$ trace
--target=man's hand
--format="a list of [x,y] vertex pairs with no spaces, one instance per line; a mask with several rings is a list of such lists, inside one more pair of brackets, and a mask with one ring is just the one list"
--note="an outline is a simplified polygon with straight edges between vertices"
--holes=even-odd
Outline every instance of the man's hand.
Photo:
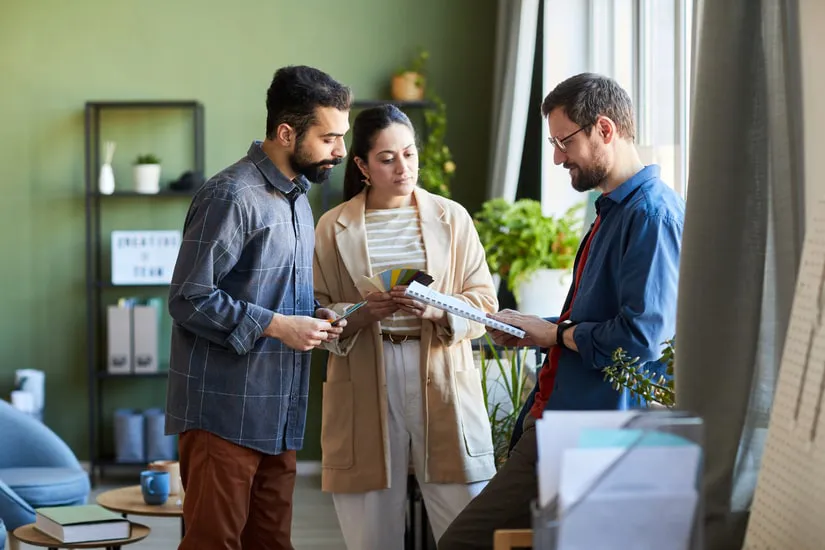
[[526,315],[513,310],[506,309],[494,314],[489,314],[488,317],[519,328],[525,331],[526,335],[521,339],[506,333],[488,327],[487,330],[496,344],[508,347],[519,346],[536,346],[548,348],[556,344],[556,337],[557,325],[534,315]]
[[423,320],[428,320],[437,324],[446,326],[448,322],[446,311],[432,307],[420,301],[406,297],[405,294],[407,286],[396,286],[391,289],[390,294],[394,302],[398,305],[401,310],[411,314]]
[[264,331],[265,336],[277,339],[289,347],[301,351],[308,351],[318,346],[323,342],[329,340],[332,334],[339,335],[342,329],[338,327],[332,327],[329,321],[325,319],[318,319],[306,316],[287,316],[276,313],[268,327]]
[[328,335],[328,340],[330,340],[338,338],[347,324],[347,319],[342,319],[335,325],[331,324],[339,317],[333,310],[326,308],[318,308],[315,312],[315,317],[317,318],[326,320],[330,322],[330,330],[327,331]]

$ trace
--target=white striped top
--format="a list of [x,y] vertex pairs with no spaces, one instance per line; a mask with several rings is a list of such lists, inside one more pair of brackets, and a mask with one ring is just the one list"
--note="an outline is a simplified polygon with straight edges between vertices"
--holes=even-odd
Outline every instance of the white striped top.
[[[413,205],[394,209],[366,210],[365,219],[368,251],[371,268],[374,275],[393,268],[409,268],[425,270],[426,259],[417,207]],[[381,321],[381,332],[402,335],[420,335],[421,319],[405,312],[399,311]]]

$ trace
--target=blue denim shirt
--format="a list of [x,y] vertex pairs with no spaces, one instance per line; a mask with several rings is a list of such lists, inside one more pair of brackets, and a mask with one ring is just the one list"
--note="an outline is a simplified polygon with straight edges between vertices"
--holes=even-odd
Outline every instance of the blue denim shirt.
[[570,317],[577,325],[574,338],[579,351],[562,350],[554,388],[546,405],[545,410],[604,410],[633,407],[641,404],[632,399],[627,391],[617,391],[604,379],[603,368],[611,364],[613,351],[621,346],[631,357],[637,357],[653,372],[664,374],[663,365],[657,362],[664,348],[661,344],[675,336],[679,262],[685,209],[684,200],[660,180],[660,167],[652,165],[643,169],[610,193],[599,197],[596,202],[596,211],[601,217],[601,224],[594,237]]
[[310,353],[297,351],[261,334],[276,312],[286,315],[313,315],[315,308],[312,268],[314,241],[314,221],[306,193],[311,185],[303,176],[291,181],[280,172],[262,150],[259,142],[253,143],[246,156],[211,178],[195,195],[185,220],[182,242],[173,275],[168,304],[173,321],[165,429],[168,435],[201,428],[239,445],[271,454],[300,449],[303,444],[310,370]]

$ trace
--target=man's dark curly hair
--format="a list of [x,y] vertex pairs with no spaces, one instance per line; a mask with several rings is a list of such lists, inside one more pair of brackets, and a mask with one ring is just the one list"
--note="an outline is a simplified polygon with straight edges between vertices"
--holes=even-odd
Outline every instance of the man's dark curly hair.
[[319,107],[329,107],[344,111],[350,110],[352,98],[351,90],[320,70],[306,66],[286,66],[276,72],[267,93],[266,102],[267,111],[266,138],[273,139],[277,128],[280,124],[286,123],[295,129],[298,141],[314,122],[315,109]]

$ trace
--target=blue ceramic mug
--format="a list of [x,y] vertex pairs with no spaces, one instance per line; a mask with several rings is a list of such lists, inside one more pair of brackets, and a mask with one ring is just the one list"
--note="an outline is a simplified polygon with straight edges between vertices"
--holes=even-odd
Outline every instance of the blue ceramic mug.
[[170,485],[169,473],[165,471],[156,471],[148,470],[141,473],[141,488],[144,500],[148,505],[163,505],[167,500],[169,495]]

